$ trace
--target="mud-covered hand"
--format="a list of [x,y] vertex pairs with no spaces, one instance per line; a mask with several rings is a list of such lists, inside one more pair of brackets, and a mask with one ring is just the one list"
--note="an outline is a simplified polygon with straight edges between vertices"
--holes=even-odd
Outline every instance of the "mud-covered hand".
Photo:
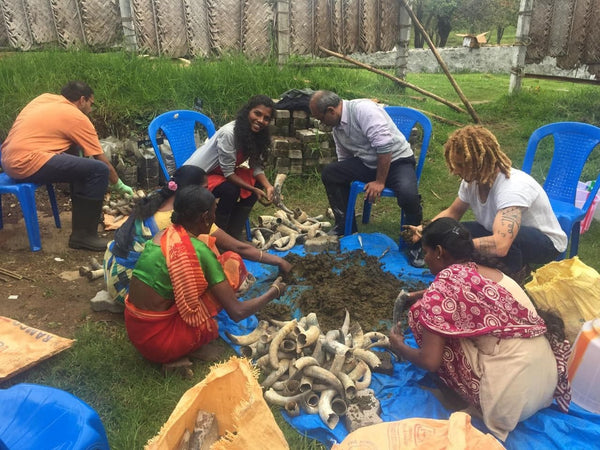
[[281,297],[284,293],[287,287],[286,283],[284,283],[281,276],[276,278],[274,282],[271,284],[271,288],[273,288],[276,290],[277,294],[275,298],[277,298]]
[[[402,234],[404,239],[410,242],[415,243],[421,240],[423,228],[422,224],[417,226],[411,225],[404,225]],[[410,240],[405,236],[409,236]]]
[[266,197],[269,202],[273,202],[274,198],[275,188],[272,186],[267,186],[266,189],[265,187]]
[[119,193],[123,195],[132,196],[133,196],[134,193],[132,188],[124,184],[120,178],[115,184],[111,185],[111,190],[112,190]]
[[291,263],[282,258],[280,263],[278,264],[279,268],[279,273],[286,274],[290,272],[292,270],[293,266]]
[[268,198],[267,193],[263,190],[257,187],[253,187],[252,191],[257,197],[259,202],[262,204],[266,206],[270,204],[271,203]]

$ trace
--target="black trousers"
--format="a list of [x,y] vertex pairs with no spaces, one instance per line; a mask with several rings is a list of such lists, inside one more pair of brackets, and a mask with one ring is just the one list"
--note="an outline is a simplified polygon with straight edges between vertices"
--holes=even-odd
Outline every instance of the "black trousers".
[[[554,260],[559,254],[549,237],[537,229],[529,226],[521,226],[518,233],[509,250],[506,256],[498,259],[506,266],[507,270],[512,273],[519,271],[524,264],[545,264]],[[476,221],[461,222],[470,232],[473,238],[490,236],[493,234]]]
[[[331,163],[323,169],[321,176],[332,209],[336,218],[336,225],[343,230],[351,181],[358,181],[366,183],[376,180],[376,169],[367,168],[359,158],[355,157],[341,161]],[[419,225],[422,220],[422,211],[421,200],[418,190],[415,168],[415,160],[413,156],[397,160],[391,163],[385,187],[390,189],[396,194],[397,202],[404,212],[406,225]]]
[[25,182],[31,182],[41,184],[64,182],[71,184],[72,194],[97,200],[103,199],[108,187],[109,175],[109,170],[107,165],[101,161],[91,158],[77,156],[65,153],[54,155],[53,157],[34,174],[18,181]]

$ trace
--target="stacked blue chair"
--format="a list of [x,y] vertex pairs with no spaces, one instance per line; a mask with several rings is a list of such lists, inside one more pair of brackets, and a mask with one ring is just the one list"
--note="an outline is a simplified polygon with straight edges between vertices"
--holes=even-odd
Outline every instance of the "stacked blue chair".
[[[41,250],[41,241],[35,196],[35,191],[43,185],[32,183],[20,183],[10,177],[5,173],[0,173],[0,229],[3,229],[2,210],[2,194],[13,194],[18,199],[22,212],[27,231],[31,251],[37,251]],[[53,213],[55,224],[57,228],[61,228],[61,224],[54,189],[51,183],[44,186],[46,186]]]
[[60,449],[83,450],[110,450],[104,427],[96,411],[80,399],[65,391],[47,386],[31,384],[18,384],[7,389],[0,390],[0,449]]
[[[215,127],[211,119],[200,112],[188,110],[174,110],[162,114],[153,119],[148,128],[148,133],[157,158],[166,180],[170,179],[170,176],[160,150],[157,139],[157,135],[160,129],[168,141],[172,152],[175,164],[175,168],[182,166],[196,150],[196,143],[194,138],[194,134],[197,124],[201,124],[205,128],[208,138],[212,137],[216,131]],[[246,232],[248,240],[252,240],[249,219],[246,223]]]
[[157,135],[160,129],[168,140],[174,159],[176,168],[182,166],[189,157],[193,154],[196,149],[196,143],[194,137],[194,133],[196,128],[196,124],[200,124],[204,127],[209,138],[213,136],[216,131],[215,127],[211,119],[200,112],[188,110],[174,110],[162,114],[153,119],[148,128],[148,133],[157,158],[166,180],[169,180],[170,176],[158,145],[157,140]]
[[[422,142],[416,169],[417,182],[419,182],[432,134],[432,125],[429,119],[422,113],[409,107],[391,106],[384,107],[384,109],[392,119],[400,131],[408,140],[411,134],[412,129],[417,125],[421,126],[423,135]],[[364,192],[365,187],[365,183],[358,181],[352,181],[349,193],[344,235],[348,235],[352,233],[352,225],[355,214],[355,208],[356,200],[359,194]],[[371,203],[365,200],[363,206],[362,223],[366,225],[369,221],[371,208]],[[395,197],[394,192],[386,187],[381,193],[381,197]]]
[[[553,140],[553,150],[551,163],[543,183],[543,187],[549,198],[553,210],[560,224],[570,241],[570,257],[577,256],[580,231],[580,226],[600,188],[600,173],[598,176],[590,193],[582,208],[576,208],[575,203],[578,183],[585,165],[591,153],[600,143],[600,128],[589,124],[576,122],[558,122],[543,126],[534,131],[529,139],[522,170],[527,173],[531,173],[535,155],[538,150],[540,141],[551,136]],[[557,258],[562,259],[566,256],[566,251]]]

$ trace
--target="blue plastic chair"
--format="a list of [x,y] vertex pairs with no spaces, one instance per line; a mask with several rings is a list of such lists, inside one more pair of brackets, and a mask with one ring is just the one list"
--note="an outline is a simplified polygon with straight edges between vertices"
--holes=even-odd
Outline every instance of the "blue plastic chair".
[[173,155],[176,169],[182,166],[189,157],[193,154],[196,149],[194,134],[197,122],[204,127],[209,138],[213,136],[216,131],[215,127],[211,119],[200,112],[188,110],[174,110],[162,114],[153,119],[149,125],[148,132],[153,147],[161,168],[166,179],[169,180],[170,176],[157,143],[157,136],[159,129],[163,132],[170,145]]
[[[423,134],[422,142],[416,169],[417,183],[419,182],[432,134],[432,126],[431,122],[427,116],[420,112],[411,108],[398,106],[388,106],[383,108],[392,119],[402,134],[409,140],[412,130],[417,124],[421,126]],[[356,200],[359,194],[364,192],[365,187],[365,183],[358,181],[352,181],[349,193],[344,235],[348,235],[352,233],[352,229],[353,219],[355,215],[355,208]],[[365,199],[363,206],[362,223],[366,224],[370,221],[371,203]],[[381,197],[395,197],[394,191],[385,187],[381,194]],[[402,211],[402,218],[405,216]]]
[[[0,229],[3,229],[2,210],[2,194],[11,194],[17,197],[21,208],[27,231],[31,251],[37,251],[41,250],[41,241],[35,196],[35,190],[43,185],[32,183],[20,183],[10,177],[5,173],[0,173]],[[57,228],[61,228],[61,224],[54,189],[52,184],[47,184],[46,186],[53,213],[55,224]]]
[[[216,130],[212,120],[208,117],[200,112],[188,110],[174,110],[162,114],[153,119],[148,128],[148,133],[157,158],[166,180],[169,180],[170,176],[164,161],[157,142],[157,135],[159,130],[162,130],[170,145],[175,163],[175,167],[178,168],[183,165],[196,149],[196,143],[194,137],[195,128],[198,122],[204,127],[209,138],[215,134]],[[249,219],[245,225],[248,242],[251,240],[251,232]]]
[[[577,256],[580,231],[580,224],[589,210],[600,186],[600,173],[596,180],[594,186],[582,208],[575,207],[575,203],[577,188],[584,166],[593,149],[600,144],[600,128],[589,124],[574,122],[558,122],[543,126],[534,131],[529,140],[522,168],[525,173],[531,173],[534,158],[541,140],[549,136],[553,136],[554,144],[552,158],[549,169],[544,182],[543,187],[549,198],[553,210],[562,228],[570,241],[570,257]],[[566,251],[556,259],[564,259]]]
[[109,445],[104,427],[96,411],[83,401],[66,391],[46,386],[30,384],[18,384],[6,389],[0,390],[0,448],[15,449],[62,449],[85,450],[109,450]]

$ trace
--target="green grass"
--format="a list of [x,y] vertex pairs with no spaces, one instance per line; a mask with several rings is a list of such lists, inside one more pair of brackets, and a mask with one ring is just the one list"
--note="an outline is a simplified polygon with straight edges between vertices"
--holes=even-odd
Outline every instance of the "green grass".
[[[168,59],[141,58],[125,53],[99,54],[57,51],[4,54],[0,66],[0,139],[4,139],[19,110],[34,97],[43,92],[57,92],[68,79],[83,79],[90,83],[96,93],[96,106],[92,118],[102,138],[112,134],[122,137],[142,138],[151,119],[158,114],[174,108],[191,109],[195,96],[203,99],[206,113],[220,126],[233,118],[236,111],[252,94],[264,93],[275,98],[290,88],[333,89],[345,98],[362,97],[377,98],[384,103],[410,106],[464,124],[472,122],[469,117],[412,91],[399,88],[391,81],[367,71],[320,67],[306,68],[297,65],[281,67],[269,62],[253,62],[237,56],[195,61],[189,67]],[[40,383],[68,390],[87,402],[98,411],[106,427],[111,447],[117,450],[140,449],[161,427],[184,391],[206,375],[209,366],[196,362],[194,381],[185,381],[173,376],[164,378],[158,367],[145,361],[128,342],[123,326],[116,323],[87,324],[80,330],[73,348],[10,380],[3,387],[21,382]],[[542,80],[524,79],[522,93],[508,97],[509,75],[457,74],[455,78],[466,96],[473,104],[482,122],[492,130],[516,167],[521,167],[528,138],[535,129],[550,122],[579,120],[600,126],[600,90],[595,86]],[[447,137],[456,127],[433,119],[434,132],[420,184],[426,220],[448,206],[456,196],[459,180],[449,175],[443,158],[443,145]],[[287,206],[304,208],[310,215],[324,214],[328,205],[319,174],[315,173],[298,176],[289,176],[283,189]],[[381,231],[396,239],[398,235],[398,209],[393,199],[383,199],[373,208],[370,225],[361,226],[361,231]],[[443,74],[409,74],[408,81],[459,104],[459,98]],[[587,264],[600,271],[600,222],[594,221],[589,231],[580,238],[579,256]],[[276,417],[292,449],[315,449],[323,446],[299,435],[275,412]],[[596,149],[583,179],[594,179],[600,169],[600,150]],[[258,205],[252,216],[273,210]],[[533,173],[542,182],[541,173]]]

